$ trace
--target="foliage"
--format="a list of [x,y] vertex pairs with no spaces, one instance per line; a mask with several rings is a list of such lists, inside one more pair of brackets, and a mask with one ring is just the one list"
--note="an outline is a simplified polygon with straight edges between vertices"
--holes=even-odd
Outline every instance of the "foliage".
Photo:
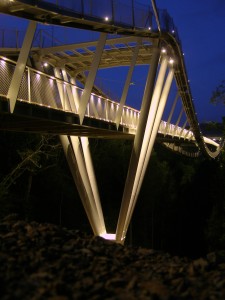
[[32,141],[28,147],[17,151],[18,154],[21,160],[13,167],[9,173],[4,176],[0,182],[0,198],[4,197],[8,193],[11,186],[16,183],[16,182],[25,172],[29,172],[31,174],[36,174],[39,172],[43,171],[48,168],[51,168],[55,164],[55,160],[53,164],[49,163],[51,159],[57,157],[57,149],[59,148],[59,144],[53,143],[53,138],[50,136],[46,136],[42,135],[35,143]]
[[[224,249],[225,237],[224,233],[225,225],[225,188],[224,184],[225,176],[225,153],[221,155],[220,160],[192,159],[177,155],[159,145],[155,144],[136,206],[126,242],[134,245],[147,247],[170,252],[177,255],[197,256],[215,249]],[[87,219],[65,158],[57,137],[12,133],[1,133],[0,155],[1,171],[0,175],[1,195],[0,199],[1,211],[0,216],[11,213],[18,213],[28,218],[42,222],[49,222],[72,228],[80,229],[91,232],[90,226]],[[115,230],[132,147],[132,141],[90,139],[90,146],[106,223],[108,231]]]
[[223,80],[217,88],[213,91],[210,101],[211,103],[216,104],[220,103],[225,104],[225,80]]

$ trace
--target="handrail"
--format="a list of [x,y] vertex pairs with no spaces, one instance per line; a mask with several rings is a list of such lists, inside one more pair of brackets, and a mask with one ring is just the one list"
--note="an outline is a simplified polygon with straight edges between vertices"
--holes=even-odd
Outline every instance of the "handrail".
[[[71,103],[62,103],[60,99],[59,92],[57,92],[59,85],[64,94],[63,98],[66,98],[66,86],[71,88],[74,94],[78,93],[78,97],[82,94],[83,89],[69,82],[42,72],[30,67],[26,66],[19,94],[18,99],[29,103],[47,107],[77,114],[77,112],[72,109]],[[119,103],[110,99],[105,98],[92,93],[91,96],[86,113],[86,116],[114,123]],[[162,120],[160,124],[158,132],[164,135],[175,137],[194,142],[195,141],[193,133],[191,130],[181,128],[181,127],[168,123]],[[11,66],[15,67],[16,62],[0,55],[0,72],[3,76],[1,78],[5,78],[4,83],[0,85],[0,95],[6,97],[8,89],[13,72],[10,68]],[[123,113],[120,124],[125,127],[130,129],[130,134],[135,134],[138,122],[140,112],[138,110],[128,106],[124,106]],[[212,145],[218,147],[218,144],[208,138],[206,142]],[[41,82],[41,90],[38,82]]]

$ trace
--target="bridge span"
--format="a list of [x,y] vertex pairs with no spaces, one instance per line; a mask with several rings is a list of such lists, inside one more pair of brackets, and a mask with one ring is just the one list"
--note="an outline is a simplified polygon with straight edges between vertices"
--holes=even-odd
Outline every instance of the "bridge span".
[[[157,140],[173,150],[189,156],[197,157],[203,155],[213,158],[219,156],[222,146],[203,136],[199,127],[186,70],[182,49],[177,30],[171,18],[165,10],[159,12],[154,2],[148,7],[130,1],[130,3],[111,0],[80,1],[46,0],[6,0],[0,2],[0,12],[13,17],[30,19],[25,36],[20,39],[18,33],[15,35],[14,46],[8,45],[7,34],[6,39],[2,39],[0,47],[0,114],[1,130],[9,130],[59,134],[71,171],[94,234],[113,239],[120,243],[124,242],[155,140]],[[133,148],[122,200],[116,233],[109,234],[106,229],[88,142],[88,137],[103,138],[116,138],[133,139]],[[127,73],[119,101],[112,100],[109,94],[97,83],[98,70],[117,68],[122,66],[127,66]],[[138,100],[140,109],[136,109],[126,105],[135,70],[141,66],[148,66],[143,90]],[[52,37],[49,44],[43,38],[43,26],[53,25],[56,31],[61,26],[72,28],[74,35],[71,43],[62,43]],[[175,85],[176,91],[166,120],[162,120],[164,111]],[[79,42],[77,37],[88,31],[96,32],[95,39]],[[174,118],[174,112],[178,105],[181,109],[174,124],[170,123]]]

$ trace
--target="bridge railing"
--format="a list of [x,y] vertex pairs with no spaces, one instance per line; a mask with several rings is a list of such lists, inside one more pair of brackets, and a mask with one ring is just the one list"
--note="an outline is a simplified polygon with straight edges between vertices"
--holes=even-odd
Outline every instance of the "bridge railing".
[[[38,105],[61,110],[68,112],[78,113],[79,104],[83,91],[84,90],[71,83],[62,80],[56,77],[48,75],[29,67],[26,67],[19,90],[18,96],[18,100],[27,102]],[[85,115],[94,118],[104,120],[108,122],[115,122],[116,114],[119,107],[119,103],[92,93],[87,107]],[[12,77],[16,66],[16,62],[0,56],[0,78],[5,80],[1,80],[0,89],[0,95],[6,97],[8,93]],[[120,124],[134,130],[137,126],[139,118],[139,111],[128,106],[124,106]]]
[[[32,45],[32,48],[42,48],[63,45],[64,43],[63,41],[58,39],[57,32],[56,34],[53,27],[48,27],[48,29],[37,28],[39,29],[37,30],[36,30]],[[0,48],[12,48],[19,51],[19,50],[22,46],[24,38],[26,32],[25,30],[9,29],[2,29],[1,27],[0,32]]]
[[[19,90],[18,100],[28,102],[34,104],[77,114],[81,97],[82,97],[83,90],[74,84],[62,80],[58,78],[41,72],[29,67],[26,67]],[[119,107],[119,103],[92,93],[86,110],[86,116],[97,119],[104,120],[108,122],[115,122],[116,114]],[[0,96],[7,97],[12,77],[17,63],[4,57],[0,56],[0,76],[1,80],[0,89]],[[168,123],[164,121],[161,121],[158,132],[168,136],[177,137],[189,140],[195,140],[192,131]],[[132,107],[124,106],[120,124],[132,130],[131,132],[135,133],[138,123],[140,112]]]
[[[48,10],[58,12],[64,16],[82,18],[88,19],[92,21],[109,23],[108,24],[125,28],[142,30],[159,31],[153,9],[150,5],[146,5],[139,3],[134,0],[78,0],[74,1],[68,0],[36,0],[32,3]],[[169,15],[166,10],[159,9],[158,11],[161,30],[169,32],[173,34],[180,44],[180,41],[177,30],[173,22],[173,20]],[[27,0],[20,0],[23,2],[27,2]]]
[[165,136],[166,135],[174,137],[182,138],[190,141],[191,140],[195,140],[193,132],[189,130],[173,124],[167,123],[167,122],[162,120],[160,123],[159,130],[157,131]]
[[36,0],[36,3],[42,5],[46,4],[46,7],[51,8],[56,8],[62,11],[63,9],[63,14],[70,15],[73,13],[77,15],[77,17],[85,17],[101,20],[109,23],[115,25],[123,25],[141,28],[152,28],[153,24],[153,11],[150,6],[147,6],[140,3],[137,3],[132,0],[125,1],[111,0],[78,0],[74,1],[64,0]]

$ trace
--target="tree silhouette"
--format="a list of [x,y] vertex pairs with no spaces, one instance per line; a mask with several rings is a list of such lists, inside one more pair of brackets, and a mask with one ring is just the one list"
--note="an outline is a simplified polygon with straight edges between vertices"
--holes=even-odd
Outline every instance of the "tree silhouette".
[[222,80],[222,81],[218,86],[212,93],[212,95],[210,101],[211,103],[216,104],[220,103],[225,104],[225,80]]

